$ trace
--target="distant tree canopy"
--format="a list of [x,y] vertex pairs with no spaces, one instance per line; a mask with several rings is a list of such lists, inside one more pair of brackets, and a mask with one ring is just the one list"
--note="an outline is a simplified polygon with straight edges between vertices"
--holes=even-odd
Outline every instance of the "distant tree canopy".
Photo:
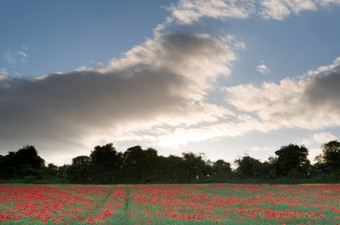
[[27,145],[20,149],[16,152],[10,152],[5,156],[0,156],[0,169],[1,167],[0,176],[4,179],[17,178],[21,178],[29,176],[42,176],[41,171],[44,167],[44,160],[39,156],[35,147]]
[[91,172],[91,158],[88,156],[78,156],[72,159],[72,165],[69,166],[66,171],[66,176],[69,181],[73,183],[85,183],[83,184],[91,183],[92,179]]
[[269,172],[268,168],[267,163],[263,163],[259,160],[246,155],[247,156],[245,156],[234,161],[237,165],[236,173],[239,177],[252,178],[265,178],[270,175],[267,173]]
[[322,144],[322,154],[316,158],[317,162],[312,166],[307,158],[308,152],[307,147],[291,144],[283,146],[264,162],[247,155],[240,157],[234,161],[236,168],[232,169],[231,164],[222,159],[212,162],[206,159],[204,153],[196,154],[192,152],[185,152],[180,156],[171,155],[167,157],[158,155],[157,150],[152,148],[144,149],[139,145],[128,148],[125,152],[118,152],[112,143],[94,147],[89,156],[83,155],[73,158],[70,165],[57,166],[51,163],[46,166],[34,146],[25,146],[16,152],[9,152],[4,156],[0,155],[0,180],[18,179],[27,182],[33,182],[47,177],[57,179],[61,182],[89,184],[144,183],[185,183],[208,182],[235,182],[263,180],[270,182],[276,179],[286,178],[289,180],[302,178],[307,179],[318,179],[324,182],[340,181],[340,144],[337,140]]
[[90,161],[92,166],[90,174],[93,176],[93,181],[96,183],[115,183],[119,181],[122,161],[122,153],[118,153],[114,147],[112,143],[101,146],[96,146],[90,155]]
[[325,167],[329,170],[339,170],[340,168],[340,144],[338,141],[334,140],[322,145],[323,155],[321,156],[325,165]]
[[303,146],[293,145],[295,144],[288,144],[290,145],[280,147],[280,150],[276,151],[275,153],[277,157],[277,160],[275,164],[277,175],[286,176],[290,174],[290,173],[294,173],[298,176],[303,176],[307,175],[307,172],[310,166],[310,162],[307,157],[308,155],[308,149]]

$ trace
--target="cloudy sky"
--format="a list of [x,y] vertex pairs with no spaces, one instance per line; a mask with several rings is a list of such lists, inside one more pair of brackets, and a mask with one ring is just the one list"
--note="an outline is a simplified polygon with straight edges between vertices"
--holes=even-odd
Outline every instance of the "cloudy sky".
[[204,152],[209,160],[223,159],[230,162],[245,154],[262,160],[266,159],[282,146],[290,143],[303,144],[309,149],[311,161],[319,153],[321,144],[340,138],[340,0],[150,0],[146,1],[134,0],[75,0],[47,1],[3,0],[0,4],[0,155],[17,150],[25,145],[34,145],[45,160],[60,165],[71,162],[72,158],[79,155],[89,155],[94,146],[113,142],[119,152],[135,145],[156,148],[161,155],[179,154],[186,151]]

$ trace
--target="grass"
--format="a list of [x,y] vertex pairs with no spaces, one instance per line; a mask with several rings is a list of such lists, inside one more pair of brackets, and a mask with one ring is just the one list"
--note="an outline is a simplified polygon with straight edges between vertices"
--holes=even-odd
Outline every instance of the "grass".
[[261,224],[338,224],[340,217],[340,185],[258,185],[210,184],[188,185],[115,185],[35,185],[9,184],[0,186],[0,223],[11,224],[111,224],[172,224],[181,224],[185,225],[194,224],[250,224],[254,225]]

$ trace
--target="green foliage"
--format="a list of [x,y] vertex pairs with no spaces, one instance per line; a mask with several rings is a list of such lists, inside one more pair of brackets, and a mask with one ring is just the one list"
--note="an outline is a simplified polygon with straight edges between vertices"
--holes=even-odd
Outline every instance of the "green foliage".
[[116,151],[112,143],[101,146],[96,146],[89,156],[76,156],[70,165],[57,166],[53,164],[44,165],[44,161],[38,154],[36,149],[32,146],[25,146],[16,152],[10,152],[4,156],[0,155],[0,182],[39,183],[50,183],[111,184],[128,183],[132,184],[155,183],[267,183],[277,184],[290,183],[315,183],[340,182],[340,142],[332,141],[322,145],[323,154],[317,156],[317,164],[311,165],[307,158],[308,149],[303,146],[290,144],[282,147],[275,152],[275,156],[269,157],[267,161],[263,162],[255,158],[246,155],[235,160],[237,168],[233,170],[230,163],[220,159],[214,162],[207,160],[203,154],[196,154],[192,152],[185,152],[180,156],[171,155],[167,157],[157,155],[157,150],[150,148],[144,150],[141,146],[130,147],[124,153]]
[[275,164],[277,175],[286,176],[290,174],[293,174],[293,176],[298,176],[303,177],[307,176],[307,173],[310,167],[310,163],[307,157],[308,155],[308,149],[303,146],[293,145],[295,144],[290,144],[286,146],[282,146],[279,150],[275,152],[278,158]]
[[34,179],[38,179],[44,176],[44,160],[38,155],[37,151],[34,146],[25,146],[16,152],[10,152],[5,156],[0,157],[0,165],[1,169],[0,176],[3,179],[7,179],[16,178],[20,179],[30,177],[29,180]]
[[339,170],[340,168],[340,142],[339,142],[335,140],[333,141],[331,141],[322,145],[323,155],[320,156],[321,160],[321,164],[323,163],[326,170],[333,171]]
[[112,143],[101,146],[96,146],[90,155],[91,167],[93,177],[93,181],[96,183],[106,184],[115,183],[119,182],[121,175],[122,154],[117,152]]
[[67,180],[68,180],[72,183],[78,183],[85,184],[90,183],[92,179],[91,174],[91,161],[90,157],[86,156],[79,156],[74,158],[73,158],[71,166],[67,167],[66,172],[65,170]]
[[240,178],[259,178],[257,179],[269,178],[273,177],[275,173],[274,170],[273,165],[268,162],[263,163],[257,159],[251,157],[247,155],[243,157],[236,160],[235,161],[238,167],[237,166],[236,172],[236,176]]

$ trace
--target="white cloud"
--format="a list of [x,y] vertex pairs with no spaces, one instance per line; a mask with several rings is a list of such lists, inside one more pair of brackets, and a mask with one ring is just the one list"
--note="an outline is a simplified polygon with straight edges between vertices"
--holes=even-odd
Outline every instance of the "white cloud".
[[302,11],[311,10],[317,10],[317,6],[315,4],[312,0],[265,0],[261,1],[262,8],[260,12],[260,13],[264,18],[271,19],[281,20],[289,15],[293,12],[294,14],[298,14]]
[[4,58],[6,62],[14,67],[16,67],[17,63],[20,62],[25,63],[27,58],[28,58],[28,54],[27,53],[23,51],[24,49],[23,47],[23,50],[21,50],[16,51],[12,52],[13,51],[8,50],[3,54],[3,58]]
[[313,135],[313,140],[317,143],[321,144],[326,143],[330,141],[338,139],[335,137],[337,136],[335,136],[329,132],[323,132],[321,133],[317,133]]
[[316,2],[319,2],[321,6],[328,6],[334,4],[340,4],[340,0],[319,0]]
[[0,69],[0,76],[8,76],[8,72],[6,68],[2,67]]
[[[230,113],[226,122],[218,121],[199,126],[176,127],[168,130],[162,134],[157,134],[157,141],[153,140],[155,144],[163,147],[178,146],[184,145],[190,142],[196,142],[227,137],[232,137],[241,136],[256,131],[265,133],[283,128],[302,128],[311,130],[337,126],[340,126],[340,101],[336,96],[340,95],[339,91],[336,87],[340,84],[339,61],[337,58],[332,65],[321,67],[316,71],[320,72],[311,71],[307,74],[314,74],[304,76],[295,80],[289,78],[282,80],[279,84],[271,83],[264,83],[260,88],[252,84],[247,84],[226,88],[228,95],[227,102],[240,111],[236,114]],[[309,146],[316,143],[322,143],[335,137],[330,133],[323,132],[314,134],[311,138],[303,140],[301,143]],[[322,92],[322,95],[313,96],[314,91]],[[328,89],[330,82],[335,87]]]
[[83,71],[87,71],[94,70],[93,68],[84,66],[81,66],[77,68],[74,70],[79,72]]
[[[304,138],[300,143],[308,147],[312,147],[309,149],[309,153],[308,157],[311,162],[313,162],[316,156],[317,156],[323,153],[322,152],[321,145],[333,140],[337,140],[336,136],[329,132],[319,132],[321,133],[316,133],[312,135],[308,138]],[[320,146],[319,148],[315,148],[314,146],[316,145]]]
[[257,66],[256,70],[261,73],[263,74],[267,74],[271,72],[270,71],[269,67],[264,64],[261,64]]
[[102,62],[97,62],[93,60],[90,60],[89,63],[96,68],[102,68],[106,65]]
[[307,146],[312,146],[314,144],[314,140],[311,138],[303,138],[300,143],[300,145],[303,145],[309,147]]
[[172,6],[170,9],[172,13],[172,17],[176,19],[180,24],[190,24],[198,21],[203,18],[223,19],[232,18],[247,18],[254,10],[254,1],[244,0],[190,0],[180,0],[178,6]]
[[302,139],[301,144],[305,145],[306,146],[312,146],[316,144],[320,145],[326,143],[330,141],[338,139],[332,133],[328,132],[319,132],[321,133],[316,133],[312,135],[308,138],[306,138]]
[[[211,18],[221,20],[234,18],[237,19],[243,19],[248,18],[253,14],[258,14],[267,19],[282,20],[292,14],[297,15],[304,11],[315,11],[323,7],[328,7],[331,5],[340,4],[340,0],[252,0],[248,1],[244,0],[180,0],[178,5],[168,8],[172,12],[172,16],[168,18],[166,24],[168,24],[175,20],[180,24],[191,24],[205,18]],[[158,30],[164,29],[164,23],[158,27]]]
[[7,62],[8,63],[15,66],[17,62],[17,61],[12,55],[10,51],[8,51],[4,53],[3,56],[3,57]]
[[340,61],[338,57],[333,64],[325,67],[320,67],[317,71],[309,72],[308,75],[296,80],[288,78],[284,79],[278,84],[265,82],[259,87],[252,84],[241,85],[227,88],[226,89],[228,95],[227,102],[241,111],[255,113],[259,119],[263,121],[278,124],[282,127],[293,128],[318,129],[330,127],[340,126],[340,101],[338,97],[340,94],[339,90],[340,80]]
[[19,55],[20,55],[25,58],[29,57],[28,56],[27,53],[26,53],[22,51],[17,51]]
[[255,131],[264,132],[264,133],[281,128],[276,124],[270,123],[262,121],[252,117],[243,115],[244,116],[238,116],[235,118],[229,118],[229,122],[222,122],[220,121],[206,125],[202,125],[198,127],[177,128],[173,130],[169,130],[165,133],[163,135],[159,135],[156,143],[154,144],[164,147],[177,147],[192,142],[196,142],[208,140],[217,139],[228,137],[235,137],[245,135]]
[[276,147],[272,147],[268,146],[260,147],[254,146],[250,148],[250,151],[254,152],[258,152],[271,151],[276,150]]

